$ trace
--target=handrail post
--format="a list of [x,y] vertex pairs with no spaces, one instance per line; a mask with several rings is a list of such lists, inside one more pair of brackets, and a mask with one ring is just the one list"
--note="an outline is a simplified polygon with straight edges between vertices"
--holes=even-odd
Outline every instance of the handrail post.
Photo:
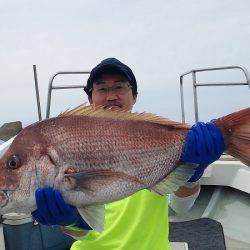
[[183,87],[183,76],[180,76],[180,88],[181,102],[181,108],[182,118],[182,122],[185,123],[185,115],[184,106],[184,102]]
[[38,83],[37,74],[36,65],[33,65],[34,78],[35,84],[36,98],[37,102],[38,116],[40,122],[42,120],[41,111],[40,99],[39,94],[39,90]]
[[193,86],[193,91],[194,101],[195,117],[195,121],[198,122],[198,107],[197,92],[196,79],[196,75],[195,71],[192,72]]

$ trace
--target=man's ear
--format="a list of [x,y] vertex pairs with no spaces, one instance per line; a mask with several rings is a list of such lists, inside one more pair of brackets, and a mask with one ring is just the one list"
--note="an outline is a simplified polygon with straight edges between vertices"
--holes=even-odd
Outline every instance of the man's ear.
[[90,96],[88,96],[88,100],[90,104],[93,104],[92,97]]

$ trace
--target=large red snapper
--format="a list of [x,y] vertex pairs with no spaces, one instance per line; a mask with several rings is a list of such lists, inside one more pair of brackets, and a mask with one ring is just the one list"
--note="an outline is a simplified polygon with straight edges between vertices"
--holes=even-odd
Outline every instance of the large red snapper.
[[[91,227],[98,231],[102,230],[104,222],[104,208],[103,204],[124,198],[142,189],[147,188],[163,195],[174,191],[188,180],[194,171],[194,166],[190,164],[184,164],[179,162],[187,134],[190,126],[145,113],[144,114],[105,111],[101,109],[94,109],[89,106],[81,106],[55,118],[51,118],[31,125],[22,130],[16,137],[10,146],[0,159],[0,213],[15,212],[30,212],[36,209],[34,193],[37,188],[48,185],[60,190],[66,202],[76,206],[81,214]],[[248,108],[213,121],[221,130],[225,139],[226,151],[238,158],[246,164],[250,166],[250,108]]]

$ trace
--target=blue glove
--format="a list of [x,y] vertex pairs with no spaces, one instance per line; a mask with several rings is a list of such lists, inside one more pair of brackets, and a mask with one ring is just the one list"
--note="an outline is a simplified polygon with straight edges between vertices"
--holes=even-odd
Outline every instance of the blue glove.
[[223,137],[221,132],[219,128],[211,122],[205,123],[199,122],[192,126],[192,127],[188,133],[185,144],[183,152],[181,157],[181,161],[186,162],[194,163],[199,164],[195,171],[194,175],[189,179],[189,182],[194,182],[200,179],[204,172],[204,171],[208,165],[220,158],[220,157],[224,151],[225,146]]
[[49,187],[41,188],[36,190],[35,194],[37,206],[37,210],[32,213],[33,218],[37,221],[44,225],[59,225],[66,226],[70,225],[78,227],[86,230],[90,230],[92,229],[82,218],[75,207],[70,205],[65,202],[60,192]]

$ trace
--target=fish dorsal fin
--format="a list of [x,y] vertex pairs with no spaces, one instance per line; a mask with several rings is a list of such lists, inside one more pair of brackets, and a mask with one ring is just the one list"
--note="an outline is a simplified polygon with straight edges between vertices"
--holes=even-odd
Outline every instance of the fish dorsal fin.
[[104,230],[105,218],[105,206],[103,205],[90,205],[92,206],[81,207],[83,208],[78,208],[78,210],[81,216],[87,223],[91,228],[98,232],[102,232]]
[[166,196],[164,195],[170,194],[176,191],[179,187],[184,185],[190,178],[194,173],[195,171],[196,164],[188,163],[178,163],[178,164],[175,170],[170,173],[167,177],[160,182],[154,186],[150,188],[152,190],[157,193]]
[[190,129],[190,126],[186,124],[170,120],[166,118],[150,113],[143,112],[143,113],[136,112],[122,111],[116,111],[106,110],[101,106],[97,107],[93,107],[93,105],[88,105],[85,103],[71,110],[67,110],[59,115],[60,116],[82,116],[99,117],[108,118],[118,120],[130,120],[141,121],[145,121],[158,124],[166,125],[178,128]]

